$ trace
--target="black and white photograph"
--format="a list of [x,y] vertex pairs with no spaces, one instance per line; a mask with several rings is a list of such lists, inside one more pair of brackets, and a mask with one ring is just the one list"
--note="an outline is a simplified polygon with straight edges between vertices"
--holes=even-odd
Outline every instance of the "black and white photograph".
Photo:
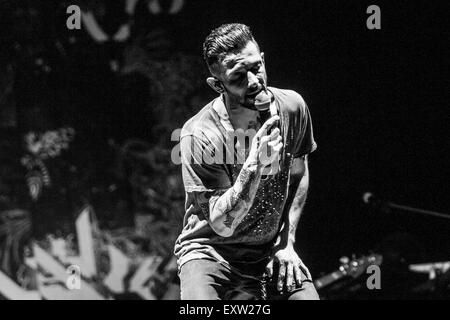
[[[266,0],[0,0],[0,300],[172,300],[171,311],[177,318],[246,315],[270,316],[280,311],[271,307],[284,300],[450,300],[450,180],[449,151],[450,35],[449,14],[446,1]],[[285,302],[290,310],[296,310],[297,302]],[[204,301],[221,300],[221,304],[209,304]]]

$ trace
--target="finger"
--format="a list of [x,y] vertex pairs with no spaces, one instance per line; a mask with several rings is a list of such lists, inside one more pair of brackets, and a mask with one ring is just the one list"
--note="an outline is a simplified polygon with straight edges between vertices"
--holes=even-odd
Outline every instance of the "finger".
[[312,279],[311,273],[310,273],[308,269],[304,264],[302,261],[301,261],[299,265],[300,268],[304,273],[308,279]]
[[273,260],[272,258],[266,266],[266,272],[269,278],[272,278],[273,274]]
[[278,280],[277,285],[277,289],[278,291],[282,291],[286,273],[286,268],[285,263],[280,261],[279,270]]
[[280,141],[275,147],[276,148],[281,149],[283,146],[283,142]]
[[269,137],[270,135],[270,139],[273,140],[277,139],[280,135],[280,131],[278,127],[277,127],[271,131]]
[[267,145],[270,140],[271,139],[267,136],[262,137],[260,140],[260,144],[258,145],[262,146]]
[[281,148],[282,150],[283,144],[281,141],[280,143],[279,143],[273,147],[273,150],[276,152],[280,152]]
[[278,137],[270,141],[269,141],[268,145],[274,147],[272,146],[276,146],[278,143],[282,142],[282,138],[283,137],[279,136]]
[[300,286],[302,285],[302,273],[298,265],[295,265],[294,268],[295,277],[297,285]]
[[287,264],[286,282],[286,286],[288,291],[292,291],[294,286],[294,278],[293,263],[289,263]]
[[278,115],[274,115],[265,122],[260,129],[257,134],[258,135],[263,136],[261,135],[266,135],[269,129],[280,119]]

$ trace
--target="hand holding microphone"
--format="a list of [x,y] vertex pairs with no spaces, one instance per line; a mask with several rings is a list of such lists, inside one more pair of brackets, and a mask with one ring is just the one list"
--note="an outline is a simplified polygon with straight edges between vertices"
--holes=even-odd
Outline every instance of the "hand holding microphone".
[[262,89],[255,98],[255,107],[259,110],[260,119],[263,124],[253,139],[249,157],[253,157],[262,168],[262,175],[275,175],[279,170],[279,164],[280,154],[283,144],[278,125],[280,119],[278,115],[271,115],[270,106],[271,102],[270,97],[265,89]]

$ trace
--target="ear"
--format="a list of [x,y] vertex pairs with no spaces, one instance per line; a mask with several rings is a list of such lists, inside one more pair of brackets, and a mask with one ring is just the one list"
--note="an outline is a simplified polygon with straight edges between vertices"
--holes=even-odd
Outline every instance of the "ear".
[[262,53],[260,54],[262,59],[262,61],[265,65],[265,56],[264,52],[260,52]]
[[217,78],[213,77],[208,77],[206,80],[209,86],[215,91],[220,94],[224,92],[223,84]]

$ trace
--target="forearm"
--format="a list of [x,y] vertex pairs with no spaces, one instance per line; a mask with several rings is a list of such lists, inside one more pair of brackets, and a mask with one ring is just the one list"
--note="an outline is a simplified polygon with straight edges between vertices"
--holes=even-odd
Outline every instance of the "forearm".
[[237,178],[235,184],[215,199],[211,199],[210,204],[210,223],[213,230],[221,236],[228,237],[232,235],[237,227],[248,212],[254,200],[261,177],[262,167],[256,163],[246,162]]
[[289,245],[293,245],[296,240],[296,233],[300,218],[306,201],[309,184],[309,178],[308,169],[306,165],[303,176],[296,178],[292,183],[290,187],[290,191],[292,192],[293,196],[289,210],[284,218],[283,225],[280,231],[277,243],[284,246]]
[[303,211],[304,205],[306,201],[307,193],[309,185],[309,179],[308,175],[304,175],[301,179],[299,184],[288,215],[288,235],[287,239],[289,244],[295,244],[296,233],[297,227],[299,223],[300,217]]

